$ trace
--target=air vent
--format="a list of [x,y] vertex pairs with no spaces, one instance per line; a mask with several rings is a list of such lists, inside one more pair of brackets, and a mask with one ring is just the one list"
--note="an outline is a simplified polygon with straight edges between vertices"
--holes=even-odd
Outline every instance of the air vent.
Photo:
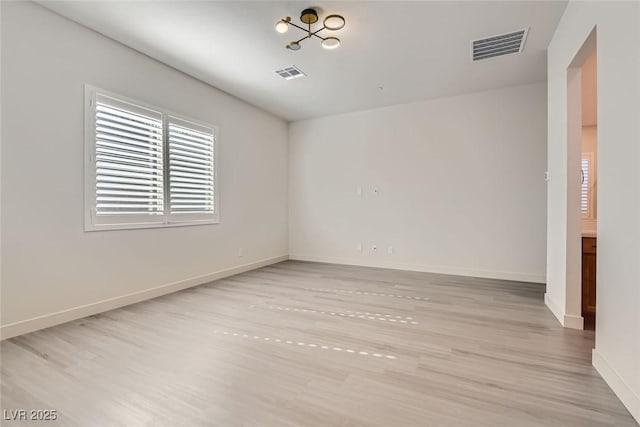
[[504,55],[518,53],[522,52],[528,29],[524,29],[513,32],[472,41],[472,57],[473,61],[476,61]]
[[295,79],[298,78],[306,76],[303,72],[294,66],[290,66],[280,70],[276,70],[275,72],[282,77],[287,80]]

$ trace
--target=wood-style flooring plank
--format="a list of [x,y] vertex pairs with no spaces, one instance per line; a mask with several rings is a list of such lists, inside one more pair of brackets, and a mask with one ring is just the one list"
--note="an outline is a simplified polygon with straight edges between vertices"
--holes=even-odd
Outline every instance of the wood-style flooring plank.
[[2,420],[2,425],[113,426],[349,426],[595,427],[629,427],[638,425],[591,365],[594,332],[563,329],[543,304],[544,285],[381,269],[289,261],[1,342],[1,409],[56,409],[59,417],[55,422],[22,422]]

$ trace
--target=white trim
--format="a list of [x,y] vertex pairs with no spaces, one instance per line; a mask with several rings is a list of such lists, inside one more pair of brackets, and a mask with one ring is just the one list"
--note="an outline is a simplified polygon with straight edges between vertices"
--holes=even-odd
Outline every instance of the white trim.
[[160,228],[172,227],[191,226],[214,224],[218,224],[220,223],[219,219],[213,219],[207,220],[196,220],[182,221],[168,220],[161,222],[134,222],[126,223],[104,224],[87,224],[86,222],[84,230],[90,232],[99,231],[118,230],[137,229]]
[[562,326],[564,326],[565,316],[563,311],[561,310],[559,305],[554,302],[551,298],[548,293],[545,293],[544,298],[544,302],[547,307],[557,319]]
[[359,266],[383,268],[390,269],[452,275],[503,280],[517,281],[539,283],[545,283],[545,274],[541,275],[522,273],[475,269],[471,269],[462,267],[438,266],[384,261],[368,261],[357,259],[338,257],[314,256],[310,256],[290,254],[289,259],[294,260]]
[[564,320],[563,327],[568,328],[582,330],[584,329],[584,317],[580,316],[565,314],[564,316]]
[[563,327],[568,328],[582,330],[584,329],[584,318],[581,316],[566,314],[565,313],[556,302],[552,300],[548,293],[545,293],[544,302],[547,307],[557,319]]
[[195,286],[207,283],[244,272],[288,260],[288,254],[241,265],[216,272],[194,277],[125,295],[112,298],[93,303],[64,310],[29,319],[8,324],[0,327],[0,339],[5,339],[50,327],[63,323],[121,307],[157,297]]
[[637,422],[640,423],[640,398],[616,371],[609,362],[596,348],[592,352],[592,364],[600,375],[620,400]]

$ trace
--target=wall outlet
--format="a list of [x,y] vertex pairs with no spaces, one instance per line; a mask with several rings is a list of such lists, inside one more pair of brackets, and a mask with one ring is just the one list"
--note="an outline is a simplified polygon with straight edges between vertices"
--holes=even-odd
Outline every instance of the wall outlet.
[[551,180],[550,172],[549,171],[545,171],[544,174],[544,180],[547,182],[551,181]]
[[388,254],[393,254],[394,250],[393,246],[388,246],[387,250]]
[[242,257],[244,256],[243,249],[244,248],[238,248],[238,257]]
[[377,251],[378,247],[377,249],[377,245],[372,245],[372,249],[374,252]]

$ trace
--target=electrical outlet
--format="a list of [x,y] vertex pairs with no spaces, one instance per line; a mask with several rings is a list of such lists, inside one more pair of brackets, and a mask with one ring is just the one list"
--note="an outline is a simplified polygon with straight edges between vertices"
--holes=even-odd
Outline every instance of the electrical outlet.
[[377,245],[372,245],[372,249],[374,252],[377,251]]
[[243,252],[243,248],[238,248],[238,257],[243,257],[244,253]]
[[393,254],[394,250],[393,246],[388,246],[387,250],[388,254]]

